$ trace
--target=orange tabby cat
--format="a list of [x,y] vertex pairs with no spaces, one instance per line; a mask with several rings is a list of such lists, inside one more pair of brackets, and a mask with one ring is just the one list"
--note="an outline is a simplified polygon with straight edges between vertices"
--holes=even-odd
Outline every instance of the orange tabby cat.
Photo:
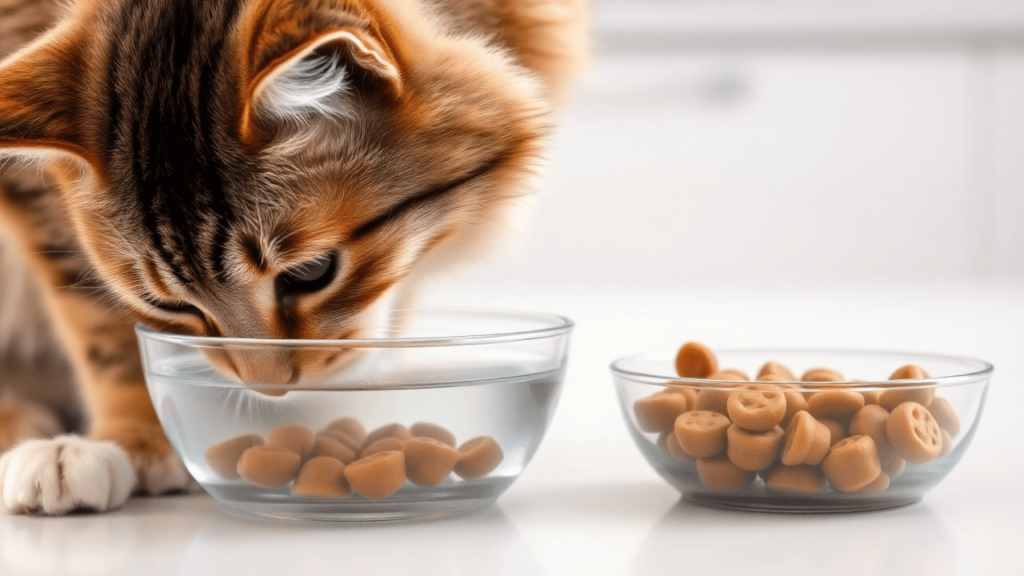
[[[409,295],[422,275],[486,244],[527,186],[549,128],[548,103],[559,96],[583,49],[583,0],[77,0],[69,3],[40,0],[0,0],[0,56],[13,53],[0,62],[0,154],[19,161],[0,167],[0,453],[0,510],[58,515],[77,508],[108,509],[121,505],[132,491],[154,494],[191,488],[192,482],[160,429],[144,386],[132,322],[182,334],[264,338],[337,338],[386,324],[388,309]],[[310,356],[286,361],[236,355],[220,358],[220,367],[242,379],[288,384],[339,365],[343,358]],[[75,422],[73,395],[52,392],[64,378],[60,362],[65,353],[74,368],[88,435],[52,437]]]

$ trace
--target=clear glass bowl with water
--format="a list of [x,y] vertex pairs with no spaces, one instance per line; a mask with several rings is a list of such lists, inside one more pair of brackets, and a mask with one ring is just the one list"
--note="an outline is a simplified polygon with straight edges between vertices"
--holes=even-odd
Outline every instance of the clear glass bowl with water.
[[[712,487],[703,482],[698,467],[698,460],[676,450],[674,456],[668,446],[668,433],[642,431],[637,419],[635,402],[666,390],[719,391],[726,395],[751,382],[676,377],[674,351],[636,355],[622,358],[611,365],[623,415],[632,438],[650,465],[688,501],[715,507],[744,510],[779,512],[842,512],[890,508],[914,503],[950,473],[967,449],[976,431],[993,368],[988,362],[968,358],[928,354],[868,351],[759,349],[715,351],[720,368],[737,368],[753,378],[766,360],[781,362],[798,376],[811,367],[831,367],[852,380],[844,382],[799,382],[788,385],[808,399],[814,393],[843,390],[869,396],[896,388],[933,390],[936,398],[944,398],[959,417],[959,429],[940,456],[924,464],[905,463],[887,471],[884,455],[882,470],[888,472],[888,487],[879,491],[840,491],[828,483],[819,492],[807,493],[773,489],[764,480],[781,465],[778,457],[742,487]],[[895,382],[886,380],[895,369],[908,364],[920,366],[930,375],[926,379]],[[727,448],[715,457],[728,458]],[[845,433],[851,434],[847,421]]]
[[[538,447],[555,410],[565,372],[572,321],[563,317],[536,313],[453,311],[423,311],[397,319],[402,326],[401,337],[318,341],[306,340],[262,340],[180,336],[160,333],[141,327],[137,329],[148,388],[163,428],[193,477],[229,510],[266,517],[320,520],[353,521],[399,520],[461,513],[483,508],[494,502],[523,471]],[[491,436],[504,454],[498,467],[482,478],[463,480],[453,474],[436,488],[407,484],[387,499],[367,499],[355,494],[343,499],[293,496],[289,487],[261,488],[240,479],[223,479],[204,458],[204,451],[212,445],[244,434],[266,435],[272,428],[296,423],[315,431],[342,417],[355,417],[369,430],[390,424],[435,423],[452,432],[458,444],[479,436]],[[296,384],[245,382],[216,368],[226,359],[265,355],[277,358],[351,356],[344,368]]]

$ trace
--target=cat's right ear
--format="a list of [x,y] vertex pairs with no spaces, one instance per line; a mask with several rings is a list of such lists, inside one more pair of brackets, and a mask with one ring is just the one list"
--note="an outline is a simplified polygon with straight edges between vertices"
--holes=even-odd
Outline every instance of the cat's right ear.
[[10,152],[35,156],[56,153],[70,154],[95,165],[85,128],[84,115],[82,108],[82,87],[87,84],[83,76],[87,68],[83,54],[72,38],[55,34],[49,34],[6,59],[0,67],[0,155]]

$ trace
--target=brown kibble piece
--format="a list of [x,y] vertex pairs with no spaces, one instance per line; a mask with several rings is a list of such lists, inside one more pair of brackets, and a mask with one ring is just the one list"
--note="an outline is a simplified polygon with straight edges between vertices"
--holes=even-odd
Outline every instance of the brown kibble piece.
[[[719,370],[714,374],[708,377],[708,379],[727,379],[741,381],[750,381],[749,376],[741,370],[734,368],[727,368]],[[731,378],[714,378],[715,374],[720,375],[725,375],[733,377]]]
[[364,450],[360,452],[360,458],[364,458],[373,454],[385,451],[404,451],[404,446],[405,442],[396,438],[388,437],[376,441],[369,445]]
[[672,431],[664,433],[665,437],[665,449],[675,458],[681,460],[692,460],[692,457],[685,453],[676,434]]
[[892,480],[898,477],[905,471],[906,461],[901,458],[897,455],[894,455],[883,461],[882,469]]
[[364,449],[379,440],[386,438],[395,438],[402,441],[412,438],[412,435],[407,427],[401,424],[395,423],[382,426],[369,433],[364,439],[362,445]]
[[765,476],[765,484],[770,490],[802,494],[810,494],[823,492],[826,487],[825,479],[821,471],[816,466],[801,465],[799,466],[780,466],[773,469]]
[[204,458],[212,470],[223,479],[232,480],[240,477],[237,471],[237,466],[242,453],[249,448],[264,444],[262,437],[254,434],[247,434],[231,438],[208,447],[204,452]]
[[881,391],[876,390],[874,391],[867,391],[861,393],[865,400],[865,405],[878,405],[881,394]]
[[357,459],[356,452],[341,442],[328,436],[320,436],[315,439],[314,447],[311,454],[311,458],[324,457],[331,457],[347,465]]
[[703,389],[698,392],[696,404],[694,408],[696,410],[715,412],[724,415],[728,414],[727,404],[732,391],[720,389]]
[[[757,380],[766,381],[793,382],[799,381],[794,374],[785,366],[779,362],[769,361],[763,365],[757,374]],[[765,380],[765,377],[769,375],[777,379],[769,380]]]
[[695,342],[688,342],[679,349],[676,358],[676,369],[679,376],[689,378],[705,378],[718,371],[717,359],[713,352],[705,345]]
[[503,453],[500,447],[494,439],[487,436],[483,436],[467,441],[458,448],[459,458],[454,467],[454,472],[463,479],[468,480],[479,478],[493,471],[503,459]]
[[351,489],[344,473],[345,465],[340,461],[331,457],[323,456],[312,458],[303,465],[299,472],[291,491],[292,495],[331,498],[344,498],[350,495]]
[[315,438],[314,434],[307,428],[300,425],[293,424],[279,426],[271,430],[266,437],[266,445],[271,446],[276,446],[288,449],[300,455],[303,460],[307,459],[310,455],[313,449]]
[[410,426],[409,430],[414,438],[432,438],[454,448],[456,445],[456,438],[450,431],[438,425],[425,422],[418,422]]
[[821,466],[829,482],[838,490],[845,492],[851,492],[862,489],[876,479],[881,472],[881,463],[873,440],[867,436],[852,436],[842,440],[836,444],[822,462]]
[[800,379],[804,382],[839,382],[844,380],[843,376],[838,372],[830,368],[816,367],[806,371]]
[[893,451],[889,441],[886,427],[889,416],[889,412],[877,405],[867,405],[857,412],[852,419],[849,428],[850,435],[864,435],[872,438],[880,455],[884,460]]
[[879,474],[877,478],[859,490],[862,492],[880,492],[888,489],[890,482],[890,476],[884,471]]
[[634,404],[634,412],[639,428],[646,432],[662,432],[671,430],[677,416],[687,411],[688,405],[685,395],[671,390],[665,390],[637,400]]
[[901,457],[909,462],[919,464],[929,462],[940,455],[942,448],[941,429],[933,417],[924,406],[914,402],[906,402],[894,408],[887,422],[887,435],[892,446]]
[[747,430],[758,431],[765,431],[770,430],[782,422],[786,412],[786,398],[780,390],[762,390],[755,389],[739,391],[732,394],[727,403],[728,415],[732,422]]
[[942,442],[942,447],[939,456],[944,456],[948,454],[952,449],[953,441],[952,437],[949,432],[944,429],[940,428],[941,432]]
[[408,479],[417,485],[426,486],[438,486],[449,476],[460,456],[459,452],[453,447],[439,440],[428,437],[420,437],[408,440],[405,444],[405,459],[406,471]]
[[950,435],[954,437],[958,435],[960,430],[960,422],[955,410],[952,405],[947,399],[940,397],[935,397],[928,406],[928,410],[942,429],[948,431]]
[[[915,402],[927,407],[935,396],[935,385],[925,385],[924,387],[904,388],[896,388],[883,391],[879,396],[878,404],[891,412],[902,403],[909,402]],[[916,365],[907,365],[899,368],[889,377],[889,381],[908,380],[920,380],[929,378],[928,373]]]
[[711,458],[702,458],[697,460],[696,466],[699,477],[702,483],[709,488],[720,491],[737,491],[747,486],[756,478],[756,473],[739,468],[724,455]]
[[731,424],[727,430],[727,453],[730,460],[739,468],[750,471],[758,471],[768,467],[776,458],[779,453],[784,432],[782,428],[777,426],[766,432],[757,432],[744,430],[735,424]]
[[803,393],[799,392],[784,392],[786,403],[786,412],[781,424],[786,429],[792,421],[794,417],[798,412],[808,410],[809,405]]
[[699,392],[693,388],[686,388],[673,385],[665,391],[681,394],[686,398],[688,409],[695,409]]
[[864,397],[859,393],[847,390],[826,391],[813,393],[808,399],[808,410],[815,418],[835,420],[841,422],[849,422],[855,413],[865,406]]
[[675,435],[683,452],[691,457],[700,458],[707,458],[718,454],[725,449],[727,430],[730,425],[729,419],[720,413],[704,410],[698,410],[684,413],[677,417],[674,426]]
[[325,426],[325,430],[333,430],[347,435],[357,442],[361,444],[366,436],[366,431],[364,426],[356,418],[350,417],[343,417],[332,421]]
[[404,455],[399,451],[383,451],[360,459],[345,467],[344,472],[352,490],[361,496],[370,499],[378,499],[385,498],[394,494],[404,485],[406,478]]
[[362,441],[358,440],[347,434],[334,429],[325,429],[317,433],[317,437],[329,437],[343,444],[354,452],[358,453],[362,446]]
[[819,422],[826,426],[830,432],[830,441],[833,446],[841,440],[848,437],[847,429],[842,423],[828,419],[819,419]]
[[266,488],[276,488],[286,485],[294,479],[299,470],[301,463],[301,455],[291,450],[280,446],[265,445],[252,447],[244,451],[239,460],[237,467],[238,474],[244,479],[255,485]]
[[802,464],[817,465],[822,461],[831,446],[831,434],[829,428],[824,424],[818,421],[806,411],[800,411],[793,419],[786,431],[786,437],[781,459],[782,463],[788,466],[796,466]]

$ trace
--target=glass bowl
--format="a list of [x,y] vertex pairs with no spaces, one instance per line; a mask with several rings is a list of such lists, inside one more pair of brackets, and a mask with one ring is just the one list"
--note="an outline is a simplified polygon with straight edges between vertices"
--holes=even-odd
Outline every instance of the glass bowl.
[[[879,394],[894,390],[946,400],[959,419],[959,427],[944,422],[942,429],[951,428],[953,433],[943,432],[941,455],[921,464],[909,462],[898,454],[886,435],[888,419],[882,420],[880,446],[872,442],[882,472],[871,485],[858,489],[848,486],[842,492],[824,472],[824,459],[816,465],[805,463],[798,472],[780,462],[790,435],[796,437],[795,430],[781,425],[782,438],[777,443],[778,454],[762,453],[757,462],[742,462],[744,471],[734,464],[750,456],[746,445],[730,450],[730,438],[749,442],[749,436],[727,434],[720,445],[692,448],[709,452],[724,446],[715,455],[695,458],[683,449],[675,430],[687,432],[688,428],[676,428],[674,411],[659,426],[646,420],[643,430],[637,418],[637,401],[668,391],[688,397],[687,412],[695,407],[695,394],[704,394],[699,407],[706,408],[715,395],[723,400],[753,382],[675,377],[675,352],[636,355],[617,360],[611,366],[624,418],[635,443],[651,466],[690,502],[722,508],[776,512],[841,512],[891,508],[916,502],[955,467],[975,434],[993,367],[987,362],[969,358],[917,353],[835,350],[748,349],[716,351],[720,368],[737,368],[753,378],[766,361],[780,362],[798,375],[812,367],[832,367],[847,376],[865,380],[837,382],[771,382],[782,386],[782,396],[797,406],[823,392],[853,392],[864,397],[866,405],[879,404]],[[847,414],[835,417],[824,449],[830,458],[838,434],[849,435],[851,422]],[[923,368],[931,377],[915,380],[887,381],[894,370],[909,363]],[[814,406],[826,411],[836,395],[820,397]],[[840,483],[848,481],[837,472],[840,464],[831,469]],[[890,409],[895,395],[888,395]],[[831,462],[841,462],[842,453]],[[730,421],[720,425],[739,426]],[[825,415],[814,420],[826,421]]]
[[[565,372],[572,321],[560,316],[531,313],[450,310],[416,312],[397,319],[403,336],[355,340],[269,340],[176,336],[137,327],[147,385],[161,423],[171,443],[195,479],[230,511],[266,517],[314,520],[353,521],[399,520],[462,513],[489,506],[514,482],[536,451],[555,410]],[[319,442],[310,454],[308,434],[320,438],[329,424],[345,417],[355,419],[368,431],[398,423],[389,435],[407,440],[413,423],[430,423],[447,429],[455,438],[455,448],[474,438],[490,437],[501,451],[485,469],[458,475],[464,455],[461,449],[455,470],[436,485],[418,485],[406,480],[397,491],[385,497],[364,490],[365,498],[346,480],[354,465],[351,454],[338,482],[353,489],[351,494],[294,495],[292,482],[262,480],[264,488],[237,476],[239,452],[262,442],[271,443],[269,432],[280,426],[298,425],[272,443],[293,442],[303,462],[326,453]],[[288,385],[238,381],[215,368],[224,358],[266,355],[276,358],[317,355],[331,357],[335,353],[358,357],[342,369],[311,382]],[[358,458],[363,447],[361,433],[350,428],[331,436]],[[211,446],[246,435],[259,436],[216,456],[206,453]],[[406,471],[412,474],[413,458],[407,457]]]

